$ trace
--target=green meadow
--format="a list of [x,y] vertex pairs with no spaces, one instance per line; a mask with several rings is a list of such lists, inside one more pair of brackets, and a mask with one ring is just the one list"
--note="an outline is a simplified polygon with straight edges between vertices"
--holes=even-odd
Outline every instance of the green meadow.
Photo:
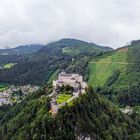
[[64,102],[65,102],[73,96],[66,94],[59,94],[56,101],[58,101],[56,102],[60,104]]
[[6,64],[2,67],[5,69],[9,69],[13,67],[13,66],[17,64],[15,63],[9,63],[7,64]]
[[88,83],[92,85],[93,85],[93,87],[103,86],[111,75],[115,72],[113,71],[119,70],[121,73],[122,74],[125,72],[127,64],[127,52],[121,52],[117,51],[113,54],[100,59],[95,62],[94,60],[89,63],[88,69],[90,74],[89,73],[89,78]]

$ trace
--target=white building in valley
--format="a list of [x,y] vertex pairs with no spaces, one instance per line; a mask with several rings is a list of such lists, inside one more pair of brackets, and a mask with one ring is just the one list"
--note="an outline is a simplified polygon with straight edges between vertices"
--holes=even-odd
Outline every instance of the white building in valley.
[[73,95],[78,96],[80,92],[83,93],[84,93],[87,86],[88,85],[84,82],[83,81],[83,77],[81,75],[77,74],[68,74],[64,72],[62,72],[58,75],[58,79],[55,81],[53,81],[54,90],[55,88],[56,90],[58,86],[60,87],[64,85],[64,86],[68,85],[72,87],[73,87],[74,91],[73,90]]

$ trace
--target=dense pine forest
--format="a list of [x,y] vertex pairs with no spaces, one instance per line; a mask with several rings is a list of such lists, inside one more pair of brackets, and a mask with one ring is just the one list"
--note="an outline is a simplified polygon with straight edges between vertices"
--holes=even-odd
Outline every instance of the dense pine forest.
[[5,115],[1,113],[0,116],[1,120],[0,135],[1,139],[8,140],[17,140],[21,139],[26,140],[30,139],[37,140],[45,140],[43,139],[50,140],[60,140],[64,139],[71,140],[77,139],[79,138],[84,139],[89,137],[93,139],[99,140],[103,139],[104,140],[132,140],[136,139],[136,140],[140,139],[140,127],[139,125],[140,121],[140,117],[138,114],[134,113],[128,116],[122,113],[119,108],[114,105],[105,98],[95,93],[91,87],[88,89],[86,94],[81,96],[73,101],[69,106],[69,104],[60,109],[58,114],[56,116],[52,116],[50,112],[50,99],[45,96],[51,92],[51,87],[43,87],[45,88],[27,97],[26,100],[18,104],[16,104],[8,110],[6,111],[3,109],[5,111]]

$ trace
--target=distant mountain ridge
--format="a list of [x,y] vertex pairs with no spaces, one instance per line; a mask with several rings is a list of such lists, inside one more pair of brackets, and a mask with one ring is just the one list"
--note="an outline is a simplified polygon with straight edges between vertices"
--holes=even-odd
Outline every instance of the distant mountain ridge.
[[22,45],[14,48],[6,49],[0,49],[0,55],[22,55],[31,54],[36,52],[40,49],[44,47],[44,45],[38,44],[32,44],[30,45]]
[[93,43],[89,43],[84,41],[70,38],[65,38],[61,39],[57,41],[50,43],[46,45],[41,44],[37,44],[21,45],[14,48],[2,49],[0,49],[0,55],[18,55],[16,56],[21,55],[25,55],[35,53],[40,50],[42,49],[42,51],[44,51],[46,47],[47,48],[51,48],[61,46],[61,48],[66,47],[66,46],[69,47],[75,47],[87,45],[94,48],[100,49],[106,51],[111,51],[114,49],[110,47],[97,45]]
[[[12,83],[17,84],[24,84],[28,83],[33,84],[41,84],[48,81],[51,75],[57,71],[61,70],[62,69],[67,69],[68,72],[77,72],[84,75],[84,71],[88,62],[89,62],[90,57],[94,57],[98,55],[100,55],[108,51],[112,51],[113,49],[106,47],[100,46],[93,43],[89,43],[82,41],[74,39],[62,39],[60,40],[46,45],[40,49],[35,53],[30,54],[25,57],[22,57],[15,62],[16,64],[12,69],[6,70],[1,70],[0,77],[0,82]],[[75,66],[76,64],[76,68],[75,70]],[[81,68],[79,67],[81,64]]]
[[46,48],[52,48],[57,46],[58,48],[58,46],[62,48],[67,47],[72,47],[85,46],[85,45],[95,48],[100,49],[106,51],[112,51],[113,49],[113,48],[105,46],[101,46],[93,43],[91,43],[84,41],[76,39],[70,38],[65,38],[61,39],[57,41],[50,43],[43,48],[42,50],[44,50]]
[[131,45],[140,45],[140,40],[133,40],[132,42],[131,40]]

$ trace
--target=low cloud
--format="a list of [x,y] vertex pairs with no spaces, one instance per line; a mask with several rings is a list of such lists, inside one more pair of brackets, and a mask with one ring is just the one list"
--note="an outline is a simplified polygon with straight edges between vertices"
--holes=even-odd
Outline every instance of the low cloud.
[[116,48],[124,45],[134,39],[140,39],[140,13],[140,0],[105,0],[107,1],[99,0],[0,0],[0,48],[9,47],[14,47],[23,44],[41,43],[45,44],[49,42],[57,40],[64,37],[75,38],[91,42],[102,45],[110,46]]

